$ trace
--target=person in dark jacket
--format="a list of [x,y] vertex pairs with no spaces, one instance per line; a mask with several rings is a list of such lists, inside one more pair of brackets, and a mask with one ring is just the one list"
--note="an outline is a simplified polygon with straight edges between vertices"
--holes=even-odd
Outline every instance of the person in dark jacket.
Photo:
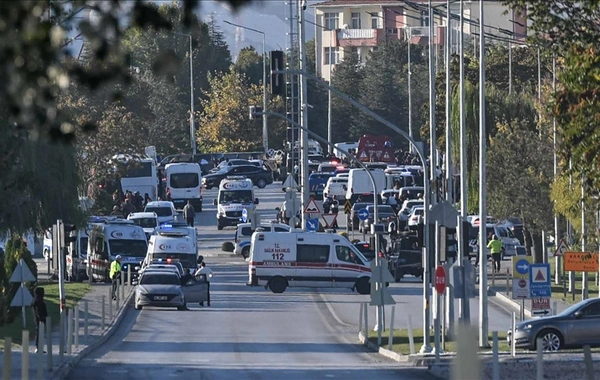
[[35,352],[37,353],[39,349],[39,328],[41,323],[45,324],[44,325],[44,331],[46,331],[45,327],[46,319],[48,315],[46,304],[44,300],[45,291],[43,287],[39,287],[35,289],[35,297],[32,303],[33,310],[35,315],[36,327],[36,332],[35,341],[36,347]]

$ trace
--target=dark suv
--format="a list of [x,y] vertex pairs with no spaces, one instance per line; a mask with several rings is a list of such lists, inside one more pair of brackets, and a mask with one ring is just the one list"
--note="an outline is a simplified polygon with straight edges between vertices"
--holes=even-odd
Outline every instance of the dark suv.
[[222,180],[229,176],[243,176],[252,180],[253,184],[259,188],[264,188],[269,184],[273,183],[273,173],[260,167],[252,165],[244,165],[240,166],[232,166],[226,167],[216,173],[208,174],[202,178],[203,185],[206,189],[210,189],[214,187],[218,187]]

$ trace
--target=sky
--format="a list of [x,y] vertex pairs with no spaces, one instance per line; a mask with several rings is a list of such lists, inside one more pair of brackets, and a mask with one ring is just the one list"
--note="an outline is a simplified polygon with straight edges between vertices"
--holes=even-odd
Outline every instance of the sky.
[[[289,21],[285,20],[290,9],[285,0],[255,0],[241,9],[237,13],[233,13],[224,2],[213,0],[203,0],[197,13],[203,21],[208,21],[212,16],[223,33],[228,44],[234,60],[241,49],[253,45],[259,53],[262,48],[262,34],[234,27],[223,22],[227,21],[265,32],[266,50],[285,50],[289,45],[289,38],[287,34],[289,29]],[[70,47],[72,54],[77,55],[81,49],[82,40],[72,42]],[[315,27],[309,24],[306,29],[306,40],[314,39]],[[314,21],[314,8],[308,7],[306,11],[307,20]],[[157,0],[156,3],[170,3],[173,1],[163,0]],[[72,38],[79,33],[75,30],[69,33]],[[317,0],[309,0],[308,4],[315,4]]]

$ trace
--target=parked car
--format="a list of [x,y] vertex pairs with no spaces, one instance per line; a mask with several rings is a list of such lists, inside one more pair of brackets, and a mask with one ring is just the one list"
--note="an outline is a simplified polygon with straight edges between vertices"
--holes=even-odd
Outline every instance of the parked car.
[[[591,298],[573,305],[557,315],[527,320],[517,324],[514,337],[516,347],[536,350],[537,339],[542,339],[543,351],[556,351],[567,348],[581,347],[585,345],[600,346],[600,298]],[[508,330],[507,340],[510,344],[513,338],[511,330]]]
[[391,206],[387,205],[377,205],[378,219],[376,222],[374,218],[375,205],[370,205],[366,207],[369,212],[369,216],[359,227],[359,232],[362,232],[363,229],[369,233],[371,224],[377,223],[384,224],[386,232],[389,223],[393,221],[397,226],[396,214],[394,210]]
[[210,174],[219,172],[221,170],[227,167],[236,166],[252,165],[255,166],[253,163],[248,160],[244,159],[228,159],[230,160],[225,160],[221,162],[214,168],[209,171]]
[[423,222],[424,208],[423,206],[414,206],[411,211],[411,212],[409,216],[407,225],[409,230],[414,230],[418,229],[418,225],[422,223]]
[[218,187],[222,180],[229,176],[243,176],[252,180],[253,184],[259,188],[264,188],[269,184],[273,183],[273,173],[260,167],[252,165],[243,165],[241,166],[229,166],[223,167],[219,172],[208,174],[202,178],[203,184],[206,189],[210,189],[214,187]]

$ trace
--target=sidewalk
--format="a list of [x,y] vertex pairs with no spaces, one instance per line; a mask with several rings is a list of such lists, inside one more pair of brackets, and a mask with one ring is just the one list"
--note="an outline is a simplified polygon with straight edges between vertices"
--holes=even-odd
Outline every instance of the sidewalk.
[[[75,337],[73,342],[71,355],[67,355],[66,348],[61,361],[59,354],[59,321],[52,320],[52,370],[48,371],[48,354],[44,354],[42,362],[43,367],[42,376],[38,378],[39,354],[35,354],[35,331],[30,331],[29,356],[29,379],[59,379],[63,377],[71,366],[75,364],[85,354],[102,344],[114,330],[120,321],[126,306],[134,292],[125,287],[125,305],[121,300],[118,311],[116,305],[116,301],[112,301],[110,297],[111,284],[92,284],[91,290],[79,301],[79,347],[75,347]],[[20,347],[13,345],[11,357],[11,367],[10,379],[21,379],[23,355]],[[86,300],[88,305],[88,338],[84,338],[85,328],[85,304]],[[105,318],[104,329],[102,329],[102,299],[105,295]],[[4,366],[5,353],[0,351],[0,365]],[[112,302],[112,319],[109,313],[109,302]],[[67,335],[67,327],[65,321],[65,335]],[[73,327],[75,336],[75,321]],[[65,337],[65,347],[68,342]]]

